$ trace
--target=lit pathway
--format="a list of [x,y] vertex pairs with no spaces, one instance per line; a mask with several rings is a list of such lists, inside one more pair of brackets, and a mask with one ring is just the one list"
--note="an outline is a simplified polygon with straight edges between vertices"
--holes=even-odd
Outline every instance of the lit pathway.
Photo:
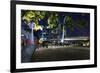
[[62,47],[58,48],[59,47],[55,48],[43,48],[37,49],[33,55],[33,57],[32,61],[36,62],[49,61],[55,61],[68,60],[82,60],[89,59],[90,53],[90,52],[89,48],[85,47],[68,47],[60,48]]

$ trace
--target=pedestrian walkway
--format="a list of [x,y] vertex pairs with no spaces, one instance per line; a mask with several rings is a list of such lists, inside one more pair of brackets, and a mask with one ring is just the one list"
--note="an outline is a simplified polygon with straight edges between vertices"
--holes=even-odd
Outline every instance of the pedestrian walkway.
[[58,61],[71,60],[85,60],[90,59],[90,49],[86,47],[77,47],[79,48],[75,47],[77,48],[73,47],[68,47],[64,48],[54,48],[56,49],[53,48],[49,49],[51,48],[47,48],[43,49],[45,48],[37,49],[33,55],[32,60],[34,62],[38,62],[51,61]]

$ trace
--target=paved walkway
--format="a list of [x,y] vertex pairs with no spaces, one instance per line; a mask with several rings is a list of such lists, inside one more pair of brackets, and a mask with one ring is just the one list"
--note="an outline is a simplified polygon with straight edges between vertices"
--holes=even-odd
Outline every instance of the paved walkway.
[[86,47],[65,47],[61,48],[43,48],[37,49],[33,55],[32,60],[34,62],[38,62],[51,61],[57,61],[70,60],[85,60],[90,58],[90,49]]

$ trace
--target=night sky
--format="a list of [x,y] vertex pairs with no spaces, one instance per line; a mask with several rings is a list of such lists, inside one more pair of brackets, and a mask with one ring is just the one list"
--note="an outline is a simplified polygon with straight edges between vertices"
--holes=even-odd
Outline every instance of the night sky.
[[[66,30],[68,35],[69,36],[90,36],[90,14],[88,13],[81,13],[67,12],[57,12],[59,15],[60,21],[63,22],[63,16],[70,16],[74,25],[74,30],[72,31],[68,26]],[[86,22],[86,26],[85,24],[84,28],[82,28],[82,29],[78,27],[76,22],[80,21],[80,19],[82,19]],[[39,22],[40,26],[42,24],[48,25],[47,21],[47,17],[46,17],[41,21]]]
[[[90,36],[90,14],[88,13],[83,13],[85,14],[81,13],[67,13],[67,15],[70,15],[72,19],[72,21],[74,25],[74,30],[72,32],[71,30],[68,26],[67,28],[66,31],[67,29],[67,34],[69,34],[69,36]],[[77,23],[75,23],[81,20],[79,19],[83,19],[86,23],[84,27],[82,28],[78,27]]]

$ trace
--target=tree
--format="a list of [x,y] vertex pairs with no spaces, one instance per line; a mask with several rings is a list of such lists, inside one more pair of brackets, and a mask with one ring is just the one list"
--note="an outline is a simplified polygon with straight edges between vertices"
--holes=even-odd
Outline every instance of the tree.
[[67,15],[63,16],[63,22],[59,22],[61,23],[58,25],[62,25],[59,27],[60,31],[62,31],[62,35],[61,40],[62,44],[64,41],[64,37],[66,32],[67,32],[66,28],[67,29],[68,26],[71,30],[72,31],[73,31],[75,26],[76,26],[80,29],[81,29],[85,28],[86,24],[87,24],[85,20],[83,19],[78,19],[80,20],[76,21],[76,24],[73,22],[71,16]]
[[49,18],[48,19],[48,28],[53,29],[57,28],[58,24],[58,14],[56,12],[52,12]]
[[45,12],[44,11],[40,11],[28,10],[24,10],[26,11],[22,11],[22,20],[25,20],[27,25],[30,27],[31,31],[31,40],[34,44],[34,37],[33,30],[36,31],[44,29],[43,28],[43,27],[39,25],[38,21],[42,20],[45,16]]
[[61,41],[63,44],[64,40],[64,37],[67,30],[66,31],[67,26],[68,28],[69,26],[72,31],[74,28],[74,26],[72,22],[71,16],[63,16],[63,20],[61,28],[62,28],[62,37]]
[[[52,13],[48,19],[49,28],[52,29],[56,29],[58,26],[58,34],[60,30],[61,33],[62,30],[62,37],[61,41],[63,44],[64,38],[64,34],[66,27],[70,27],[72,31],[74,29],[71,17],[69,16],[64,16],[62,17],[63,21],[61,22],[59,19],[59,17],[61,17],[58,13],[54,12],[55,13]],[[60,38],[60,34],[59,35],[59,40]]]
[[33,21],[34,25],[34,30],[36,30],[36,31],[40,29],[41,31],[42,29],[43,28],[39,25],[38,21],[42,20],[45,16],[45,13],[47,12],[43,11],[37,11],[31,10],[27,10],[23,16],[22,17],[23,20],[26,20],[28,26],[29,25],[30,26],[31,25],[30,22]]

